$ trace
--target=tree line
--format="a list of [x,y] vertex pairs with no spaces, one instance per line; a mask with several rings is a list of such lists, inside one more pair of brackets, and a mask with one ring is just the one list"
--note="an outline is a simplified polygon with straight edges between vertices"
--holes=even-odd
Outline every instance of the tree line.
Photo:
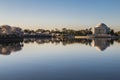
[[[57,35],[68,35],[79,36],[83,36],[92,35],[93,34],[92,29],[93,28],[86,29],[76,30],[72,29],[62,28],[62,30],[60,30],[56,28],[54,30],[50,30],[40,29],[35,30],[25,29],[23,30],[24,34],[35,35],[40,34],[44,34]],[[109,35],[118,36],[120,35],[120,31],[115,32],[114,29],[110,29],[110,31],[108,33]]]
[[26,34],[32,34],[30,35],[39,34],[45,34],[58,35],[79,35],[84,36],[92,34],[92,28],[87,29],[77,30],[72,29],[62,28],[62,30],[60,30],[56,28],[53,30],[48,30],[42,29],[32,30],[26,29],[23,31],[25,35]]

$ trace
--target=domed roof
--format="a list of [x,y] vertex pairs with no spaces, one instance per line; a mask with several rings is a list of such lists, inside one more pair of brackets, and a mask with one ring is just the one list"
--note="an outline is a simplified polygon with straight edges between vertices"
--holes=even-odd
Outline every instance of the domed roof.
[[107,25],[103,23],[99,23],[96,27],[97,28],[108,28],[108,26]]

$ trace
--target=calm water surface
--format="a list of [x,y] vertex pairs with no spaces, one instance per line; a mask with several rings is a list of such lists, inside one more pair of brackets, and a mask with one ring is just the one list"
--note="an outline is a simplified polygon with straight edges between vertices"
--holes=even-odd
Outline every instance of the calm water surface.
[[[111,43],[105,40],[101,39],[100,40],[96,40],[88,41],[87,43],[83,41],[71,42],[65,42],[65,43],[57,41],[55,42],[50,41],[50,42],[46,40],[41,42],[41,40],[35,42],[35,41],[28,42],[24,43],[12,44],[7,45],[1,44],[0,47],[0,54],[1,52],[0,59],[0,80],[120,80],[120,43],[116,41],[111,42]],[[90,41],[90,45],[89,43]]]

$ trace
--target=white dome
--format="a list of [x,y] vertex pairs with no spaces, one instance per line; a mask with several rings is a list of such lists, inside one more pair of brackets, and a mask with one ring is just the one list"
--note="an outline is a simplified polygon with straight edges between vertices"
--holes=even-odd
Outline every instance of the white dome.
[[102,23],[99,24],[95,27],[100,28],[108,28],[108,26],[106,24]]

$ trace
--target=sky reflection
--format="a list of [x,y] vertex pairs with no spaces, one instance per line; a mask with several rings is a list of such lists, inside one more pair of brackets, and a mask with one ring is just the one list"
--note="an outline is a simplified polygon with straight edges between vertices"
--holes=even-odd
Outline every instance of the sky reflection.
[[[86,80],[90,79],[94,80],[99,79],[97,80],[105,79],[109,80],[120,79],[119,76],[120,72],[119,67],[120,67],[119,60],[120,62],[119,46],[118,48],[119,44],[117,41],[114,41],[114,45],[111,45],[110,47],[103,51],[98,51],[93,47],[89,46],[91,45],[86,45],[86,43],[87,41],[82,40],[75,42],[70,43],[72,41],[64,41],[69,43],[63,46],[62,42],[56,45],[56,43],[51,43],[51,40],[48,44],[48,41],[43,39],[44,44],[39,44],[35,42],[33,43],[24,43],[24,46],[21,51],[15,52],[18,54],[13,54],[12,52],[11,56],[0,56],[0,68],[1,70],[0,75],[0,79],[5,80],[11,80],[15,79],[19,80],[23,79],[24,80],[30,79],[29,80],[37,79],[35,80],[45,79],[43,80],[55,79],[60,80],[60,79],[64,80],[68,79],[71,80],[78,79],[76,80],[82,79]],[[103,38],[102,41],[104,41]],[[46,41],[47,41],[47,43],[45,42]]]

